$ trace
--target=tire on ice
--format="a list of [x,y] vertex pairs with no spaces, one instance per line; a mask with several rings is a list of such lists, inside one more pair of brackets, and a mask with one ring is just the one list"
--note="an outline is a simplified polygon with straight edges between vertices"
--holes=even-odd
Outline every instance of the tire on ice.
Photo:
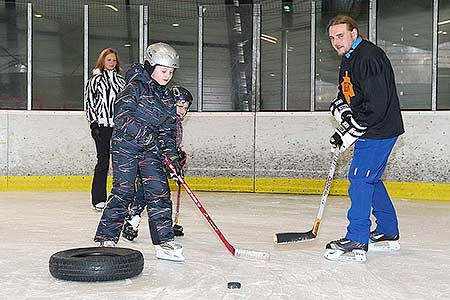
[[92,282],[93,281],[107,281],[127,279],[138,275],[142,272],[144,265],[144,258],[141,252],[133,249],[113,247],[91,247],[87,248],[78,248],[61,251],[53,254],[49,260],[49,271],[53,277],[64,280]]

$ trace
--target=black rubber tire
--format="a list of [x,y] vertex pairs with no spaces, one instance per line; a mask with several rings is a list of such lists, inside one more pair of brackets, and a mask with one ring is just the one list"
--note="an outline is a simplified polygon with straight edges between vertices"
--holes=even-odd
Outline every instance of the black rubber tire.
[[55,253],[50,257],[49,264],[49,269],[52,276],[59,279],[74,281],[83,281],[87,282],[120,280],[133,277],[138,275],[142,272],[144,265],[144,258],[141,252],[133,249],[113,247],[90,247],[88,248],[78,248],[66,250]]

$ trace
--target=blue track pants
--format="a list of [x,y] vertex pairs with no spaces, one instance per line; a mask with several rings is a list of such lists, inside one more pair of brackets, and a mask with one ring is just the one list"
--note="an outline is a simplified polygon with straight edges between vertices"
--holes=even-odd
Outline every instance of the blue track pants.
[[372,208],[377,224],[376,231],[388,235],[394,235],[398,234],[398,223],[395,209],[389,196],[381,179],[386,167],[387,161],[398,137],[384,139],[360,139],[355,143],[353,159],[348,174],[350,185],[348,192],[351,200],[351,206],[347,215],[349,222],[347,229],[346,239],[363,243],[368,243],[371,225],[370,214]]

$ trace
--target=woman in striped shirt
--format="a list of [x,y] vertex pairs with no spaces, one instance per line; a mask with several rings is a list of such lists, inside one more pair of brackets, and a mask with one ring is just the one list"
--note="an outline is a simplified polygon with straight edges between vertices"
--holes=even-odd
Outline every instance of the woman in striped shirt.
[[114,102],[119,92],[122,91],[125,85],[125,80],[123,76],[119,74],[121,71],[118,52],[111,48],[106,48],[100,54],[92,77],[88,80],[85,90],[85,99],[86,115],[90,125],[91,131],[91,135],[95,142],[97,155],[97,162],[95,168],[91,191],[91,200],[94,209],[101,211],[105,205],[107,196],[106,189],[106,184],[110,158],[110,143],[114,124],[113,120],[114,114]]

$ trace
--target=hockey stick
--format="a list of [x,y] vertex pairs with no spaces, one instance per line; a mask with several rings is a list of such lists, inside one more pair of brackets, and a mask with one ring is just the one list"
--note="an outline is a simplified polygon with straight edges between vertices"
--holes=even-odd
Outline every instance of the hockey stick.
[[[265,260],[269,260],[269,253],[250,250],[239,249],[230,244],[219,229],[205,209],[197,197],[193,192],[185,181],[183,177],[176,175],[177,182],[182,185],[190,197],[201,212],[212,228],[218,236],[225,246],[233,256],[237,257],[248,258],[253,258]],[[176,174],[176,170],[171,161],[166,157],[164,157],[165,163],[174,174]]]
[[173,227],[174,235],[175,236],[179,237],[184,236],[183,227],[184,226],[179,225],[179,217],[181,193],[181,185],[179,185],[176,181],[177,187],[177,195],[176,210],[175,214]]
[[180,225],[178,224],[179,218],[180,203],[181,193],[181,187],[182,186],[178,185],[177,194],[177,198],[176,209],[174,221],[175,225]]
[[274,237],[274,242],[278,244],[289,243],[302,242],[314,240],[317,237],[320,224],[323,214],[325,206],[330,189],[335,171],[340,152],[338,147],[334,152],[331,165],[328,173],[324,190],[322,196],[319,208],[316,219],[311,230],[306,232],[294,232],[280,233],[276,233]]

